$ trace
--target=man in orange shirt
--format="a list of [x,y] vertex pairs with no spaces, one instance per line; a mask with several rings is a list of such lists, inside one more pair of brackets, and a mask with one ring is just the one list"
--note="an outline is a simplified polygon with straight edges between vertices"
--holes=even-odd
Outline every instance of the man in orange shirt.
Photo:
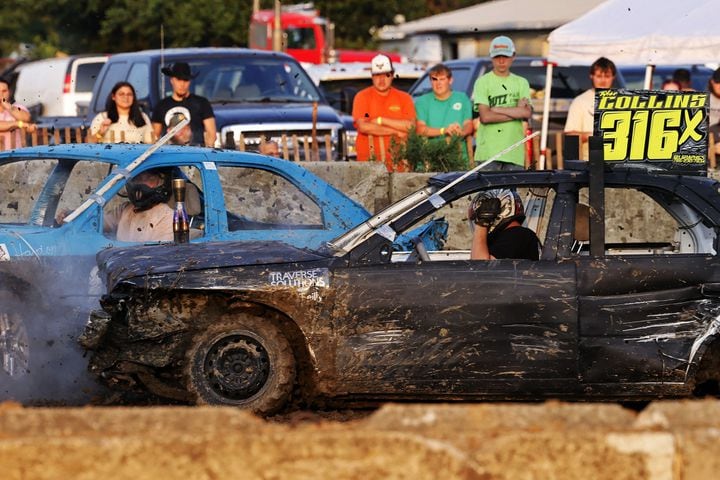
[[395,163],[391,155],[392,138],[397,142],[402,142],[406,140],[409,130],[415,123],[416,116],[414,104],[410,95],[404,92],[392,87],[394,72],[391,60],[386,56],[381,54],[374,57],[371,63],[372,85],[358,92],[354,99],[352,114],[358,133],[356,148],[358,161],[366,161],[370,160],[381,161],[386,164],[388,171],[407,171],[407,165],[405,161]]

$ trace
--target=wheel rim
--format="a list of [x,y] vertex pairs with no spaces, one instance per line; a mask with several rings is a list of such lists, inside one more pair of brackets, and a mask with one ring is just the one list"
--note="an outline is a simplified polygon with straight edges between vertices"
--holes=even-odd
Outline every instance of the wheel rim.
[[230,400],[239,401],[245,400],[255,395],[266,385],[270,375],[270,359],[268,353],[261,343],[250,336],[239,334],[233,334],[224,336],[215,340],[209,349],[204,361],[203,367],[204,375],[211,390],[218,395]]

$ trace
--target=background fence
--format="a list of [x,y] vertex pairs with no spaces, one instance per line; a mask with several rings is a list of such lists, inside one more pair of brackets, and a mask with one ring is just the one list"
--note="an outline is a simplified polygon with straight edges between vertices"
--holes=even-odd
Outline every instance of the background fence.
[[[315,138],[310,135],[291,135],[283,134],[278,140],[280,157],[292,161],[316,161],[321,160],[332,161],[332,142],[329,133]],[[47,145],[56,145],[70,143],[95,143],[87,128],[51,128],[37,128],[31,131],[23,130],[19,142],[14,132],[10,132],[10,149],[28,146]],[[565,154],[569,143],[563,132],[558,131],[550,133],[546,152],[545,169],[564,169]],[[535,137],[527,151],[528,165],[539,169],[540,147],[540,137]],[[258,151],[246,146],[245,138],[240,133],[239,138],[226,141],[222,146],[242,151]],[[716,170],[717,162],[716,141],[711,133],[709,137],[708,168]],[[319,145],[325,145],[324,152],[326,158],[321,158]],[[110,143],[115,143],[114,132],[110,132]],[[472,153],[472,143],[468,137],[468,150]],[[124,142],[124,136],[122,132],[117,142]],[[4,144],[0,141],[0,151],[4,149]],[[266,140],[261,140],[262,145]]]

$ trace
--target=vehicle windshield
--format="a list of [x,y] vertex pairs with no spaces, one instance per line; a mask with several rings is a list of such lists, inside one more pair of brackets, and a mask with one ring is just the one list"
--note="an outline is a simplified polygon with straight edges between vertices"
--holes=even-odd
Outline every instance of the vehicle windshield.
[[[570,66],[568,67],[556,67],[553,71],[552,98],[558,99],[563,98],[571,99],[592,86],[588,73],[588,66]],[[511,67],[512,72],[528,80],[532,92],[544,92],[547,67],[543,65],[524,65],[519,61]],[[474,83],[477,77],[472,75],[473,69],[466,65],[450,66],[453,73],[453,90],[465,92],[471,96]],[[425,75],[419,84],[413,88],[412,95],[416,97],[431,91],[429,76]],[[533,98],[543,96],[536,93]]]
[[[665,81],[672,79],[674,71],[678,68],[684,68],[689,70],[691,75],[692,88],[699,91],[706,91],[709,81],[714,71],[708,67],[698,66],[679,65],[681,66],[657,66],[653,69],[653,73],[650,88],[653,89],[660,89]],[[646,71],[646,66],[621,66],[619,68],[625,80],[626,88],[631,89],[643,89]]]
[[[256,58],[252,57],[226,58],[209,57],[204,59],[188,59],[193,74],[197,74],[191,84],[192,93],[206,97],[212,103],[245,102],[307,102],[320,101],[320,93],[304,70],[297,63],[280,58]],[[160,80],[165,82],[164,89],[165,95],[172,91],[169,79],[166,75],[160,75]]]
[[[453,90],[463,92],[470,92],[472,89],[472,85],[476,79],[473,75],[473,69],[469,66],[464,65],[462,66],[450,66],[453,74]],[[429,75],[425,74],[418,84],[412,89],[411,96],[416,97],[432,91]]]

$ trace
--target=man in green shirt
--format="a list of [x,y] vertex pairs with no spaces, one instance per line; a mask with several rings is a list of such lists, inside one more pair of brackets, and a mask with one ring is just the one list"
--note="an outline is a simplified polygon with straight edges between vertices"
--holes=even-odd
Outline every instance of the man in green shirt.
[[[511,39],[505,36],[500,36],[492,39],[489,52],[493,66],[493,70],[476,79],[473,92],[473,98],[478,110],[480,124],[477,132],[475,160],[480,163],[489,159],[501,151],[525,137],[523,122],[531,117],[530,90],[527,80],[509,71],[515,57],[515,48]],[[518,170],[525,168],[525,148],[521,145],[506,153],[487,167],[487,169]]]
[[[432,91],[425,94],[416,99],[415,104],[417,118],[416,123],[416,130],[419,135],[431,138],[435,141],[444,140],[448,137],[455,136],[466,137],[472,135],[473,131],[471,102],[465,93],[453,91],[451,87],[453,82],[452,71],[443,64],[437,64],[430,69],[428,73],[431,83]],[[466,144],[462,142],[462,157],[467,163],[468,157]]]

